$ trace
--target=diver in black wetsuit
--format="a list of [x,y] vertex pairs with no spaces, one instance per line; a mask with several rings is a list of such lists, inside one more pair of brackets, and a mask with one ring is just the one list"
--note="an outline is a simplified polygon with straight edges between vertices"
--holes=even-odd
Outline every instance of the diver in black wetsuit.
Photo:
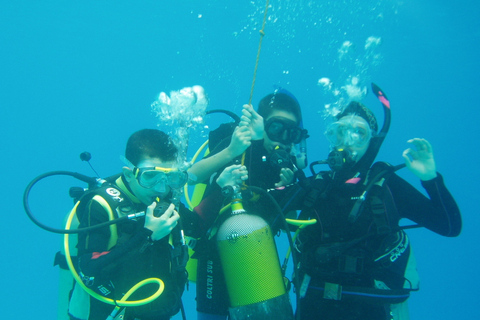
[[[360,103],[352,101],[327,129],[326,134],[333,147],[329,160],[331,170],[318,173],[302,183],[302,187],[292,192],[295,196],[283,205],[287,211],[301,208],[300,219],[317,219],[316,223],[301,229],[295,245],[300,255],[299,278],[300,307],[297,312],[300,319],[371,320],[408,319],[408,310],[406,304],[410,291],[418,289],[418,278],[409,240],[405,232],[398,224],[400,219],[407,218],[421,226],[446,237],[459,236],[462,224],[459,209],[444,184],[442,176],[436,170],[432,148],[429,142],[423,139],[414,139],[407,141],[415,147],[404,151],[403,155],[407,168],[419,178],[428,195],[428,198],[394,173],[394,168],[386,163],[372,164],[385,134],[384,129],[377,135],[377,122],[372,112]],[[388,107],[386,99],[383,106]]]
[[[260,101],[257,114],[251,105],[244,105],[240,123],[223,124],[209,134],[209,146],[211,154],[192,166],[189,172],[198,178],[196,183],[201,182],[209,183],[203,200],[195,209],[201,218],[206,230],[213,225],[224,200],[215,173],[234,163],[239,163],[245,151],[244,166],[238,165],[231,166],[232,171],[243,170],[243,180],[236,181],[240,185],[244,180],[248,186],[255,186],[266,190],[285,186],[294,182],[293,166],[280,166],[272,163],[285,159],[285,163],[291,163],[290,155],[293,151],[294,145],[302,143],[308,136],[306,130],[301,127],[302,117],[299,103],[291,94],[287,94],[285,90],[280,90],[266,96]],[[215,240],[206,240],[208,235],[198,242],[195,257],[198,258],[197,279],[197,308],[199,320],[222,320],[227,318],[229,305],[229,298]],[[271,202],[261,198],[259,200],[245,201],[245,208],[251,213],[257,214],[266,220],[271,226],[275,233],[281,225],[281,219],[271,208]],[[295,162],[299,168],[304,168],[305,155],[298,151]],[[297,160],[303,156],[302,161]]]
[[[146,212],[146,216],[125,223],[101,228],[79,235],[77,270],[87,287],[104,297],[119,300],[129,289],[142,280],[152,277],[160,278],[165,283],[165,290],[159,298],[150,303],[124,309],[122,319],[169,319],[179,311],[181,306],[181,297],[186,281],[184,266],[176,265],[173,261],[173,250],[168,236],[180,220],[190,229],[195,217],[189,210],[182,206],[176,208],[172,202],[172,190],[183,187],[187,180],[187,173],[177,168],[176,160],[177,150],[166,133],[152,129],[145,129],[136,132],[129,138],[125,153],[123,173],[115,182],[94,190],[85,195],[76,210],[81,227],[87,227],[140,211]],[[90,296],[76,283],[70,299],[69,313],[70,319],[106,319],[115,307]],[[130,300],[146,299],[158,289],[156,285],[150,285],[142,288],[133,294]],[[153,211],[159,206],[165,206],[166,212]]]

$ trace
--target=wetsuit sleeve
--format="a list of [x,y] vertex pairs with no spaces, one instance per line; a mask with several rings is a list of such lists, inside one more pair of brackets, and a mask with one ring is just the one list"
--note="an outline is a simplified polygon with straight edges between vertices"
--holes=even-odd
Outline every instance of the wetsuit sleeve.
[[426,197],[407,182],[395,174],[390,177],[387,182],[393,196],[400,217],[407,218],[432,231],[444,236],[453,237],[457,236],[461,233],[462,224],[461,215],[458,207],[453,197],[447,189],[443,181],[443,177],[437,172],[437,177],[427,181],[422,181],[422,185],[425,189],[429,197]]
[[198,217],[199,225],[202,234],[206,232],[213,224],[219,213],[225,200],[223,196],[219,187],[211,192],[201,201],[199,205],[194,208],[194,210]]
[[217,153],[226,148],[230,143],[232,135],[236,126],[235,123],[224,123],[226,124],[221,124],[218,128],[214,130],[209,133],[209,148],[210,152],[209,156]]
[[[108,250],[108,243],[111,236],[109,227],[104,227],[79,236],[79,259],[78,266],[79,270],[89,281],[88,285],[95,289],[99,286],[114,280],[115,276],[115,272],[121,264],[129,258],[129,253],[138,249],[145,245],[150,245],[149,236],[153,233],[145,228],[137,228],[137,231],[128,240],[116,245],[112,248]],[[89,226],[93,226],[109,220],[108,215],[100,204],[95,201],[91,201],[86,207],[80,223],[80,228]]]

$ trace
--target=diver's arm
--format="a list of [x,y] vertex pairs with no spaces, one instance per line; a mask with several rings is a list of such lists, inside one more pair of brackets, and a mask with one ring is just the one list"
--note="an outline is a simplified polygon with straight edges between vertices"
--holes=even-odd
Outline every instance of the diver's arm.
[[438,172],[436,178],[421,182],[430,197],[426,197],[407,182],[394,174],[388,180],[388,185],[391,191],[400,216],[409,219],[430,230],[444,236],[453,237],[460,235],[462,224],[460,211],[453,197],[446,187],[443,181],[443,178]]
[[245,166],[239,165],[233,165],[224,169],[216,181],[218,188],[216,188],[200,202],[200,204],[194,208],[194,210],[198,218],[198,224],[202,230],[202,233],[206,232],[214,222],[217,217],[222,206],[225,200],[225,198],[221,191],[225,186],[241,185],[244,181],[248,179],[248,172]]
[[438,172],[437,177],[433,179],[421,182],[428,194],[431,200],[435,205],[440,214],[436,217],[440,219],[436,219],[437,225],[443,227],[442,235],[452,237],[458,236],[460,234],[462,227],[462,221],[459,208],[450,192],[449,192],[444,183],[443,178]]
[[234,159],[242,154],[251,144],[251,130],[246,126],[238,126],[233,133],[229,146],[219,152],[201,160],[193,165],[189,170],[189,173],[196,177],[196,181],[189,180],[189,184],[193,184],[205,182],[208,179],[216,172],[232,161]]
[[[402,156],[408,169],[418,177],[428,194],[430,199],[428,199],[418,192],[412,192],[411,198],[404,198],[407,203],[415,203],[415,207],[404,211],[408,218],[433,231],[445,236],[456,236],[460,233],[462,225],[460,211],[454,199],[445,186],[443,179],[437,172],[433,154],[433,149],[430,143],[424,139],[415,138],[407,141],[415,147],[409,148],[404,151]],[[411,188],[405,187],[405,191]]]

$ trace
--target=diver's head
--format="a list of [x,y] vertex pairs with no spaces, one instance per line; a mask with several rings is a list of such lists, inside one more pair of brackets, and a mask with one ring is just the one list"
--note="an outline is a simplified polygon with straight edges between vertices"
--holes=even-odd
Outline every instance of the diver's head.
[[264,147],[268,153],[272,152],[278,147],[289,149],[295,144],[299,143],[306,132],[298,125],[301,123],[302,119],[301,111],[298,102],[287,94],[279,92],[275,92],[264,97],[260,102],[257,112],[263,117],[265,126],[264,135]]
[[367,153],[370,143],[371,138],[376,135],[378,129],[378,125],[374,114],[366,107],[361,103],[353,101],[347,106],[343,112],[336,116],[337,121],[329,125],[325,133],[326,136],[335,151],[345,151],[353,162],[357,162]]
[[359,102],[353,101],[348,104],[348,105],[343,111],[336,116],[337,121],[338,120],[345,116],[350,114],[354,114],[364,119],[368,124],[372,132],[376,133],[378,130],[378,124],[375,116],[371,110],[361,103]]
[[178,169],[177,156],[178,150],[168,135],[159,130],[153,129],[145,129],[134,133],[128,140],[125,154],[125,158],[128,160],[127,166],[123,167],[123,173],[128,184],[133,193],[140,201],[146,205],[150,205],[158,197],[165,198],[172,188],[181,188],[187,182],[187,173]]
[[298,102],[294,98],[289,95],[285,93],[280,92],[276,92],[268,95],[261,99],[258,106],[257,112],[265,119],[269,118],[274,111],[283,111],[293,115],[296,120],[298,126],[302,120],[302,116],[300,106]]

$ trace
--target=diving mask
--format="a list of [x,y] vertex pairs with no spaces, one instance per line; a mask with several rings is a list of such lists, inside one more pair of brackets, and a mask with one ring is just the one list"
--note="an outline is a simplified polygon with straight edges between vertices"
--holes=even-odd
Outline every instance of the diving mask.
[[345,147],[349,146],[362,147],[368,144],[372,136],[371,130],[366,120],[358,116],[352,114],[344,117],[328,126],[325,134],[327,138],[334,147]]
[[141,168],[135,167],[134,174],[139,184],[143,187],[149,189],[153,188],[162,183],[167,185],[174,189],[180,188],[184,186],[188,179],[188,173],[174,168],[151,167],[147,167]]
[[296,122],[282,117],[272,117],[265,121],[264,129],[268,137],[273,141],[279,142],[286,145],[291,144],[298,144],[302,139],[307,137],[307,130],[301,128],[297,126]]

